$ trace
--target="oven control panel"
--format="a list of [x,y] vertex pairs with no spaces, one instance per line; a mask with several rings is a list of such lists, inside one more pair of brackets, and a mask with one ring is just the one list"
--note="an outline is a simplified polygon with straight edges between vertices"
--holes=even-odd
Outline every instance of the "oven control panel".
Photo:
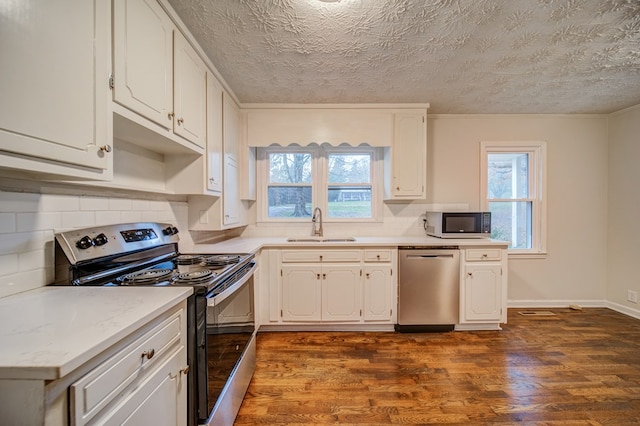
[[157,234],[155,233],[153,229],[135,229],[131,230],[126,230],[120,232],[125,242],[128,243],[137,242],[147,240],[153,240],[158,238]]
[[149,222],[135,223],[102,226],[93,228],[78,229],[59,233],[54,237],[71,264],[83,261],[88,261],[101,257],[152,248],[157,246],[179,242],[178,229],[170,224]]

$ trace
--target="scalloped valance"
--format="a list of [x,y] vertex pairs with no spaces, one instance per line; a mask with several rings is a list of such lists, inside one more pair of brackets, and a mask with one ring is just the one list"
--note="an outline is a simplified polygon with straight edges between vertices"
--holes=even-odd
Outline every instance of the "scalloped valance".
[[247,139],[249,147],[267,147],[272,145],[287,146],[292,145],[307,146],[311,144],[329,144],[333,146],[347,145],[352,146],[366,145],[374,147],[390,147],[393,140],[393,112],[388,110],[364,109],[270,109],[266,110],[251,110],[247,112]]

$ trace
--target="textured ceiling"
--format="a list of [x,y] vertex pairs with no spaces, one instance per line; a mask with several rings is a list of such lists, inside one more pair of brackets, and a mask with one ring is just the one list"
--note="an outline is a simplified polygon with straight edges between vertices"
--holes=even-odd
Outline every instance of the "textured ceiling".
[[430,113],[609,113],[640,103],[640,0],[331,0],[168,0],[242,103],[431,103]]

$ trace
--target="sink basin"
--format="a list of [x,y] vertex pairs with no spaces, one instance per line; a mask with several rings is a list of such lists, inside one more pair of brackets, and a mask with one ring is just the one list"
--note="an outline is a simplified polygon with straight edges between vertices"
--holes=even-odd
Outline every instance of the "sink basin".
[[325,242],[355,242],[355,238],[351,237],[339,238],[334,238],[312,237],[292,237],[287,239],[287,242],[305,242],[309,243],[314,242],[320,243]]

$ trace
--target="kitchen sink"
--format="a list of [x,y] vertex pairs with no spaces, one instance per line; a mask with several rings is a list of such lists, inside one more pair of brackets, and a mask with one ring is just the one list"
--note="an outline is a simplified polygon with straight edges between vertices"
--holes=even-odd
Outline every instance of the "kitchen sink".
[[287,239],[287,242],[309,242],[307,243],[315,242],[319,243],[328,242],[356,242],[355,238],[351,237],[339,238],[334,238],[312,237],[293,237]]

